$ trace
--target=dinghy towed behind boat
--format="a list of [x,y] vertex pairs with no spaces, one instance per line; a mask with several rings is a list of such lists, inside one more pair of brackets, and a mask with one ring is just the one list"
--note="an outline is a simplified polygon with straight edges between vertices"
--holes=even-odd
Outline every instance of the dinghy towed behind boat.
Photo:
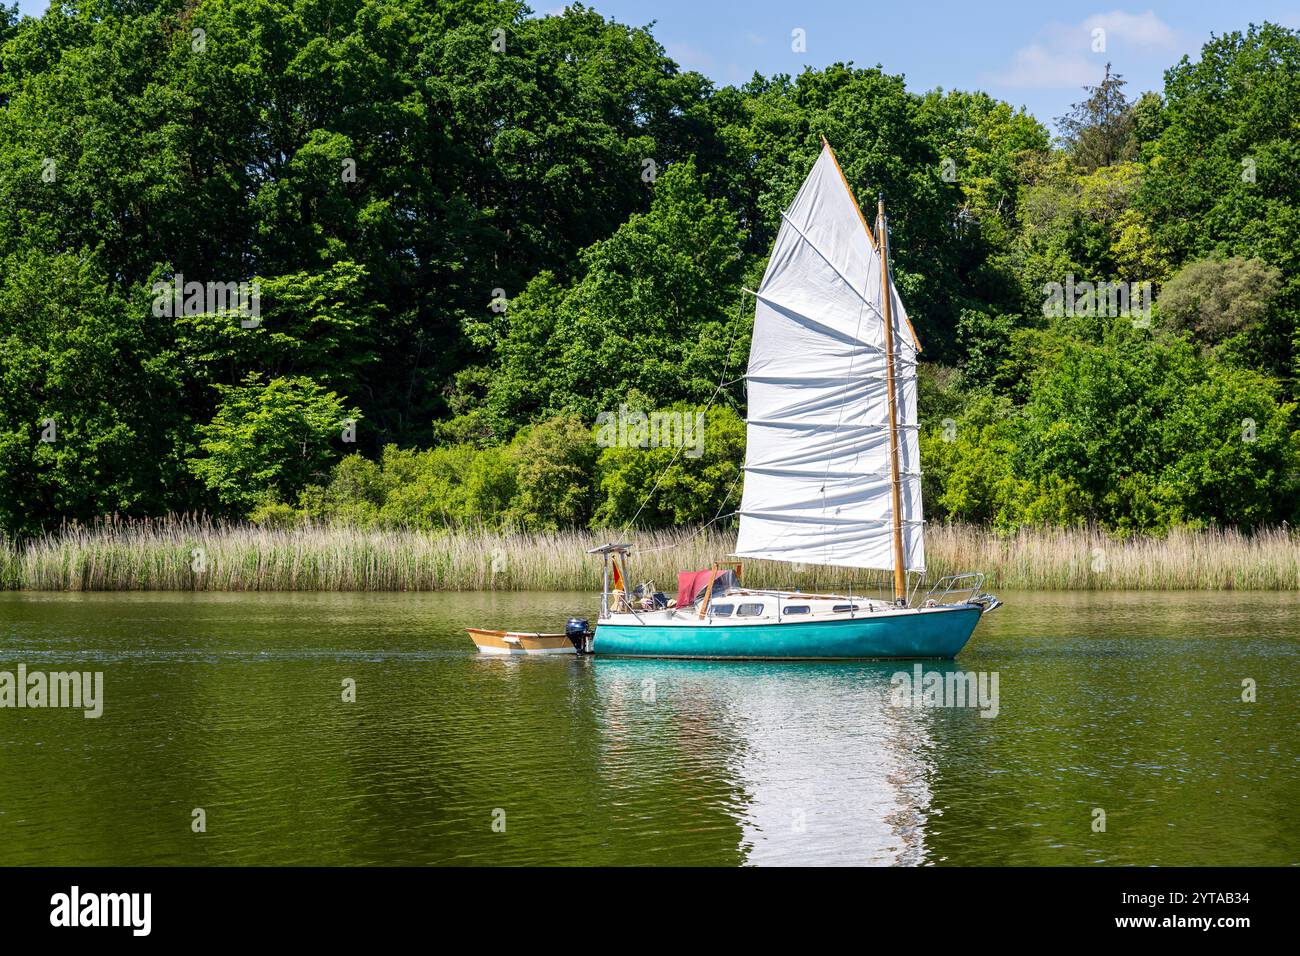
[[565,633],[546,633],[492,630],[473,628],[466,629],[478,649],[482,654],[516,655],[575,654],[578,648]]
[[951,658],[965,646],[981,616],[1000,604],[983,590],[982,573],[944,576],[919,601],[912,600],[925,571],[915,367],[920,347],[889,273],[888,227],[882,198],[873,235],[826,140],[821,154],[784,216],[757,298],[747,378],[749,417],[736,557],[893,572],[893,600],[746,588],[740,583],[740,564],[680,575],[678,598],[630,591],[626,562],[632,546],[615,542],[592,550],[606,561],[602,607],[593,638],[580,621],[570,621],[568,633],[581,650],[603,655],[696,658]]

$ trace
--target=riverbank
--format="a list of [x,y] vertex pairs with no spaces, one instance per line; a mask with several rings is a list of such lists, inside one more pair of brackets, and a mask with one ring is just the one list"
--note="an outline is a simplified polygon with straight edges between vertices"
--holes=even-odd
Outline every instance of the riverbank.
[[[592,590],[599,589],[601,562],[585,550],[609,540],[612,532],[503,533],[487,531],[420,532],[321,525],[281,529],[183,519],[76,527],[18,545],[0,544],[0,585],[11,590],[362,590]],[[1246,535],[1233,531],[1178,531],[1164,537],[1112,538],[1095,530],[1026,530],[1007,536],[971,525],[935,525],[927,530],[928,580],[959,571],[983,570],[990,588],[1287,590],[1300,588],[1300,536],[1284,529]],[[709,528],[634,533],[633,577],[672,591],[678,570],[702,568],[727,557],[734,543],[734,532]],[[744,580],[753,586],[868,591],[881,583],[873,572],[753,561],[745,563]]]

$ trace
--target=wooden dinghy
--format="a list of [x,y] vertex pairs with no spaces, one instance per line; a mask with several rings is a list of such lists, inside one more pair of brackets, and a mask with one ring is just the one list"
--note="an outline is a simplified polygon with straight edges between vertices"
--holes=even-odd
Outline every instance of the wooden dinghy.
[[503,655],[540,654],[575,654],[577,650],[565,633],[544,633],[492,630],[468,628],[468,632],[480,653]]

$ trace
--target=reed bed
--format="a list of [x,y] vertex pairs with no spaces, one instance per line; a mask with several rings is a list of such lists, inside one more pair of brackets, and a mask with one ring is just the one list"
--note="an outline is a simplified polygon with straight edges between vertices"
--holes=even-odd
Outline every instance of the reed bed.
[[[310,525],[280,529],[186,517],[147,521],[106,521],[90,527],[75,525],[25,543],[0,543],[0,587],[58,591],[155,590],[251,591],[264,590],[372,591],[407,590],[592,590],[600,587],[601,560],[585,551],[611,539],[611,531],[536,533],[465,529],[435,532],[363,529],[344,525]],[[967,525],[932,525],[927,531],[928,580],[966,570],[983,570],[989,587],[1019,589],[1300,589],[1300,537],[1285,528],[1249,534],[1228,530],[1175,531],[1165,536],[1114,538],[1096,529],[1023,530],[1010,536]],[[710,527],[633,533],[632,577],[672,591],[678,570],[702,568],[727,557],[734,543],[734,532]],[[753,586],[875,593],[888,583],[872,572],[747,560],[743,580]]]

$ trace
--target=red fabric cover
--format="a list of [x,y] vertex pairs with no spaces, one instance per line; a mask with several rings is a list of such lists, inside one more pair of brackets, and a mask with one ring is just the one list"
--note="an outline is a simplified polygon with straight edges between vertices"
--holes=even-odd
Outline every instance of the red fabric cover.
[[[714,573],[712,570],[707,569],[700,571],[693,571],[679,572],[678,576],[679,588],[676,603],[678,607],[684,607],[694,603],[696,596],[709,587],[710,580]],[[716,573],[720,576],[724,573],[720,570]]]

